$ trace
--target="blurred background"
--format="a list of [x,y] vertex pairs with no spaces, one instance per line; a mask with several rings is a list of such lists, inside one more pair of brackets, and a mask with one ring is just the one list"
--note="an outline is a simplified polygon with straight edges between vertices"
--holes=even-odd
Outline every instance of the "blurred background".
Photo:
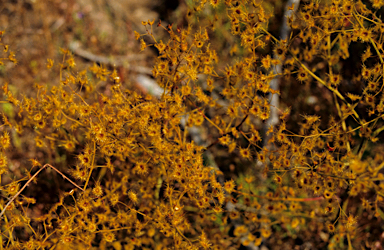
[[[139,53],[140,49],[139,42],[135,40],[134,30],[145,34],[145,29],[140,21],[155,20],[157,24],[158,19],[167,20],[175,19],[180,11],[186,7],[184,3],[174,0],[116,0],[112,1],[100,0],[53,0],[41,1],[35,0],[19,1],[3,1],[0,5],[0,30],[5,30],[4,43],[10,45],[10,49],[14,51],[19,62],[16,70],[12,70],[13,65],[7,64],[4,68],[0,68],[0,84],[7,82],[19,88],[27,87],[32,83],[47,83],[58,82],[57,71],[46,69],[47,57],[58,63],[63,59],[59,48],[70,49],[76,55],[75,59],[78,67],[85,69],[81,64],[87,64],[91,65],[98,60],[118,69],[121,76],[132,80],[136,79],[136,74],[142,72],[146,73],[145,68],[138,70],[133,66],[151,67],[150,63],[152,55],[150,50]],[[155,29],[155,33],[161,32],[161,29]]]

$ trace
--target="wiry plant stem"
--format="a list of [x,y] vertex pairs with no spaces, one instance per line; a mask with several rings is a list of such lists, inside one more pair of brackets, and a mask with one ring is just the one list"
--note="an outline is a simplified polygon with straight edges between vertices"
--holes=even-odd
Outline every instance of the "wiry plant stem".
[[7,208],[20,194],[29,184],[40,172],[48,166],[50,167],[60,174],[61,174],[64,179],[66,179],[79,189],[83,191],[84,193],[84,190],[71,180],[67,177],[61,172],[50,164],[46,164],[36,172],[24,185],[9,201],[6,205],[2,210],[0,214],[0,218],[1,218]]

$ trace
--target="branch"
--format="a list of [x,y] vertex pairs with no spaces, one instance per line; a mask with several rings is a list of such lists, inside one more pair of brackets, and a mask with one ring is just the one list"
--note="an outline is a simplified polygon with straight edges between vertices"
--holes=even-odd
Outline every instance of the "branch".
[[73,53],[87,60],[98,63],[118,67],[122,66],[132,71],[143,74],[152,75],[152,69],[146,67],[140,66],[133,66],[129,63],[136,60],[146,59],[144,54],[137,54],[126,56],[119,56],[109,57],[96,55],[92,53],[81,48],[80,42],[76,41],[70,42],[69,48]]
[[12,197],[12,198],[6,205],[3,209],[0,214],[0,219],[4,213],[6,209],[20,194],[29,184],[40,172],[48,166],[50,167],[60,174],[65,179],[66,179],[79,189],[83,191],[84,192],[85,190],[80,187],[67,177],[57,169],[51,165],[49,164],[45,164],[42,168],[37,171],[24,185],[17,193],[17,194]]

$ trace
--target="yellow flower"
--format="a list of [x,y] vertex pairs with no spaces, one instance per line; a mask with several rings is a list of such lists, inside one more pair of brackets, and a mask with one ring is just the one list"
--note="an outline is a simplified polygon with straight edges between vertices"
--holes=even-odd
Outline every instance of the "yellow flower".
[[225,182],[224,187],[225,191],[226,191],[230,194],[231,194],[235,187],[235,184],[233,180],[230,180]]
[[251,158],[251,153],[249,149],[250,148],[240,148],[239,151],[240,151],[240,155],[244,158],[249,159]]
[[10,138],[8,132],[4,132],[2,137],[1,138],[1,143],[3,148],[6,149],[10,146]]
[[309,78],[308,72],[303,68],[300,68],[298,73],[297,75],[297,79],[301,82],[308,80]]
[[140,175],[146,174],[148,171],[148,167],[146,163],[142,162],[137,162],[135,167],[134,170]]
[[220,2],[219,0],[210,0],[210,4],[211,4],[213,8],[217,8]]
[[128,193],[128,196],[131,201],[135,204],[137,203],[138,199],[137,195],[134,191],[130,190]]
[[147,46],[144,40],[142,38],[140,41],[141,48],[140,46],[140,51],[146,50],[145,49]]
[[108,232],[108,233],[103,234],[104,238],[107,242],[111,242],[115,241],[115,236],[112,232]]
[[51,59],[47,59],[47,69],[48,69],[52,68],[54,61]]
[[161,39],[160,42],[156,44],[155,43],[155,47],[159,50],[159,54],[162,54],[164,51],[166,47],[166,46],[162,41]]

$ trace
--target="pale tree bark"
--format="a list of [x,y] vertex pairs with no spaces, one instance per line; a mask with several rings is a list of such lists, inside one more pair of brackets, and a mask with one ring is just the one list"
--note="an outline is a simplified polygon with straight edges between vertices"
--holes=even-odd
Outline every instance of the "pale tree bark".
[[[270,114],[269,118],[265,124],[264,131],[265,138],[264,139],[264,146],[268,148],[268,142],[271,136],[265,133],[271,126],[275,127],[279,122],[279,116],[278,112],[279,102],[279,96],[275,94],[274,95],[270,94],[269,99],[271,105]],[[300,4],[300,0],[289,0],[286,4],[286,6],[283,21],[280,32],[280,40],[286,40],[290,34],[291,30],[288,24],[288,18],[292,16],[295,12]],[[271,80],[270,85],[271,89],[275,90],[279,90],[280,77],[279,76],[282,72],[282,64],[278,64],[274,69],[275,78]],[[292,6],[293,4],[294,6],[293,10],[288,10],[288,7]],[[274,59],[277,59],[277,55],[274,55]]]

